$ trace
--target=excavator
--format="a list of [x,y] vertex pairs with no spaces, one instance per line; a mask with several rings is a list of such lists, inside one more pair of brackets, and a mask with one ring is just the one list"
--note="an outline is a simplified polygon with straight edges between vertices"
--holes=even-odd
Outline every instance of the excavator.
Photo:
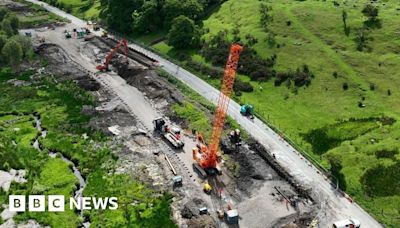
[[222,82],[218,104],[216,108],[213,124],[213,129],[211,139],[208,147],[203,141],[198,143],[197,147],[193,148],[192,153],[193,159],[197,162],[193,163],[193,167],[201,176],[205,177],[209,175],[221,174],[221,170],[219,164],[221,160],[218,150],[219,148],[220,140],[223,130],[225,120],[230,99],[233,89],[233,85],[235,80],[240,54],[243,50],[242,46],[238,44],[232,44],[224,72],[224,76]]
[[100,71],[105,71],[109,69],[108,67],[111,60],[114,55],[123,44],[124,48],[124,52],[126,60],[127,62],[128,60],[128,52],[129,50],[127,42],[125,39],[123,39],[119,41],[115,48],[111,50],[111,51],[107,56],[105,61],[103,65],[100,65],[95,68]]

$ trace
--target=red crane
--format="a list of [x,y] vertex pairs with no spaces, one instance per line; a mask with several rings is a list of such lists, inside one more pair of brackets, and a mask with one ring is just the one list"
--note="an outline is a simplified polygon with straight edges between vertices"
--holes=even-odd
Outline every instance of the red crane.
[[118,50],[121,46],[122,45],[124,45],[124,53],[127,60],[128,58],[128,45],[126,40],[124,39],[123,39],[119,41],[115,48],[111,50],[111,52],[107,55],[105,63],[102,65],[97,66],[96,69],[101,71],[109,69],[108,68],[108,66],[113,56]]
[[202,169],[209,173],[216,169],[219,173],[219,169],[218,165],[219,161],[218,151],[220,139],[222,133],[225,120],[230,99],[232,93],[238,65],[239,58],[243,48],[240,44],[233,44],[230,49],[229,55],[224,72],[224,76],[222,82],[218,104],[216,108],[213,124],[213,130],[211,138],[209,148],[205,144],[200,145],[200,152],[197,147],[193,149],[193,159],[196,160]]

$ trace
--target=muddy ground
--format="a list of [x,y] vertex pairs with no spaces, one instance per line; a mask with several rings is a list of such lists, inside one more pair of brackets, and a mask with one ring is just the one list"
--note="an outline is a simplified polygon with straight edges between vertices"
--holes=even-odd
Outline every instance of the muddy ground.
[[[116,149],[115,154],[120,158],[117,167],[117,172],[127,173],[151,185],[156,189],[162,191],[173,191],[170,180],[172,176],[163,157],[156,155],[165,148],[159,148],[152,137],[146,133],[140,122],[133,118],[118,98],[92,78],[89,73],[72,60],[60,46],[52,44],[41,44],[34,50],[39,54],[47,59],[48,64],[43,71],[56,75],[56,80],[73,80],[84,89],[92,92],[97,101],[96,107],[83,107],[82,112],[91,116],[90,126],[112,136],[112,143]],[[290,176],[274,162],[270,153],[253,140],[244,143],[239,149],[231,151],[229,143],[223,143],[222,147],[240,167],[238,173],[233,173],[225,169],[227,176],[225,183],[227,191],[236,199],[239,210],[249,208],[270,211],[265,213],[266,223],[258,215],[254,215],[254,220],[260,222],[253,227],[259,227],[261,223],[268,227],[279,227],[283,225],[293,223],[300,227],[306,227],[315,215],[315,206],[309,198],[307,190],[296,184]],[[148,98],[159,112],[169,117],[182,127],[186,126],[185,121],[173,115],[170,110],[171,105],[184,102],[185,97],[176,87],[163,78],[159,77],[154,69],[143,65],[138,61],[131,60],[128,68],[123,57],[117,57],[112,61],[115,71],[130,85],[134,86]],[[193,191],[193,189],[174,190],[175,196],[173,206],[174,216],[180,226],[185,225],[192,227],[215,227],[215,220],[210,216],[199,216],[198,209],[203,204],[197,197],[187,198],[187,191]],[[101,38],[96,38],[84,44],[81,52],[96,57],[98,62],[106,55],[105,51],[110,49],[110,43]],[[289,214],[284,217],[278,217],[271,223],[270,219],[279,214],[272,210],[270,204],[275,208],[280,208],[282,214]],[[279,194],[276,187],[297,206],[287,205],[283,196]],[[252,216],[243,211],[243,216],[248,218],[247,224],[251,224]],[[197,105],[203,110],[208,110],[199,103]],[[212,116],[209,111],[208,116]]]
[[[233,150],[228,140],[224,139],[222,147],[230,156],[234,161],[239,163],[240,168],[238,174],[233,175],[230,171],[225,170],[233,180],[226,187],[238,202],[245,201],[250,198],[255,194],[264,186],[266,182],[274,182],[284,195],[290,199],[297,205],[294,209],[296,213],[285,218],[279,219],[271,226],[279,227],[289,221],[294,222],[300,227],[307,227],[316,213],[312,209],[314,206],[309,196],[308,189],[304,188],[293,181],[286,171],[282,169],[267,150],[258,143],[252,139],[245,142],[240,148]],[[170,84],[166,79],[159,77],[155,71],[150,69],[143,69],[126,65],[123,61],[114,60],[113,64],[119,75],[127,81],[127,83],[137,88],[149,98],[159,110],[176,122],[177,125],[186,126],[185,121],[176,116],[170,110],[171,105],[182,102],[185,99],[183,94],[179,92],[175,86]],[[283,203],[283,197],[275,191],[270,191],[276,200]],[[204,107],[199,107],[203,110],[208,110]],[[198,102],[196,106],[202,106]],[[208,116],[212,116],[209,111]]]

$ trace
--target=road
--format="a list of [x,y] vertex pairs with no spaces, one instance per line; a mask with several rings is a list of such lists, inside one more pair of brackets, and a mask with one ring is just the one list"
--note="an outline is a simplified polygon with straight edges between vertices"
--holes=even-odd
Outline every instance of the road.
[[[362,209],[358,204],[349,202],[346,198],[342,196],[332,187],[330,182],[322,175],[318,173],[316,168],[312,165],[293,148],[263,122],[257,118],[252,121],[240,115],[240,105],[231,100],[228,110],[228,115],[237,121],[243,129],[269,150],[276,155],[277,160],[281,166],[285,168],[298,182],[312,187],[313,191],[327,204],[330,211],[334,215],[332,219],[356,218],[360,220],[363,227],[373,228],[378,227],[383,227],[376,220]],[[190,87],[212,103],[217,104],[217,100],[219,96],[219,91],[207,83],[186,70],[154,53],[147,50],[135,44],[129,44],[130,47],[158,61],[163,69]],[[26,0],[30,2],[41,5],[49,11],[68,19],[74,24],[81,27],[86,26],[86,22],[78,18],[40,1],[34,0]],[[333,221],[321,221],[322,227],[330,226]]]

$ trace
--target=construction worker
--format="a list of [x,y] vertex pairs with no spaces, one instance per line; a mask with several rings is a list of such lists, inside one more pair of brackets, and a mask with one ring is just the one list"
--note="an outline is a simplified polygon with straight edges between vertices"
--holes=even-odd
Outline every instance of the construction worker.
[[241,140],[240,134],[240,130],[238,129],[236,129],[230,132],[230,139],[231,143],[233,143],[237,145],[240,144]]

